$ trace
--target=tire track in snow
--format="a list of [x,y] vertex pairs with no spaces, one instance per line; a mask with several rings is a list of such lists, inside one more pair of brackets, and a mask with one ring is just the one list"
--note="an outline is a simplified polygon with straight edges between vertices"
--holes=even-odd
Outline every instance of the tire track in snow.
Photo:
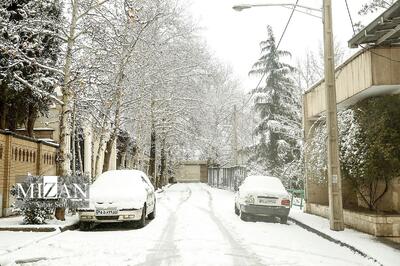
[[[175,259],[179,259],[180,255],[176,252],[178,251],[173,238],[175,233],[176,227],[177,213],[183,204],[188,201],[192,194],[191,189],[187,187],[186,191],[182,191],[181,194],[186,194],[173,211],[170,206],[163,204],[171,212],[167,219],[165,230],[161,235],[155,248],[151,253],[146,256],[146,261],[142,264],[138,265],[144,265],[157,266],[162,265],[162,262],[168,261],[167,265],[177,265]],[[166,195],[166,199],[169,199],[168,195]],[[165,192],[168,193],[168,191]]]
[[234,238],[229,230],[225,227],[223,223],[216,215],[213,209],[212,204],[212,196],[210,192],[202,187],[201,190],[205,192],[207,196],[208,202],[208,210],[197,206],[196,207],[209,215],[212,220],[218,228],[221,233],[230,244],[233,252],[230,254],[226,254],[238,258],[234,260],[234,265],[240,266],[251,265],[265,265],[257,256],[257,255],[253,253],[249,253],[247,249],[238,241]]

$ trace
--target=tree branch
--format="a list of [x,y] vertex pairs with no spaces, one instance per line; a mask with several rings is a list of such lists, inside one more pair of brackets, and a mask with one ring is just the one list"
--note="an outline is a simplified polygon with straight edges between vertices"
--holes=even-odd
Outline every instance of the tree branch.
[[42,90],[32,85],[27,81],[19,76],[15,73],[14,74],[14,78],[16,79],[24,85],[33,91],[35,91],[39,93],[43,96],[49,97],[51,99],[61,105],[65,104],[54,95],[45,91]]

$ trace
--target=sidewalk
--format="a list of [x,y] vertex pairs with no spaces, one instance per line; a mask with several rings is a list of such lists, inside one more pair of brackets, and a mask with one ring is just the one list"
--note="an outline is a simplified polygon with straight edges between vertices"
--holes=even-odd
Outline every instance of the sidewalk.
[[53,232],[57,230],[63,231],[77,228],[79,220],[78,215],[70,216],[66,216],[64,221],[60,221],[55,219],[49,220],[46,224],[36,225],[29,225],[23,224],[23,220],[22,216],[16,216],[10,217],[0,218],[0,231],[9,231],[40,232]]
[[67,230],[71,230],[77,228],[78,224],[78,216],[77,215],[73,216],[66,216],[66,221],[59,221],[54,219],[47,222],[47,224],[39,225],[26,225],[22,224],[23,217],[19,216],[0,218],[0,264],[1,266],[2,255],[9,253],[22,248],[33,243],[61,233]]
[[330,230],[329,220],[315,215],[305,213],[301,210],[299,208],[293,207],[290,212],[289,216],[293,221],[306,229],[309,229],[325,238],[331,238],[331,241],[334,241],[353,250],[354,251],[363,253],[367,256],[374,259],[381,264],[386,266],[399,265],[400,257],[400,250],[394,248],[381,242],[377,237],[347,228],[344,231],[340,232]]

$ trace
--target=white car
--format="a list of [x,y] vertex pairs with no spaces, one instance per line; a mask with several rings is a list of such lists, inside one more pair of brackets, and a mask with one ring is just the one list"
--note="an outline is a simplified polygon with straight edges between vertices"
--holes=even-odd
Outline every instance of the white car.
[[146,217],[154,220],[156,211],[156,200],[154,188],[146,174],[137,170],[112,170],[101,174],[90,187],[89,194],[89,207],[78,209],[81,230],[87,230],[97,223],[124,222],[136,222],[140,228],[145,226]]
[[242,220],[247,221],[251,215],[258,216],[266,216],[279,217],[281,223],[287,223],[287,219],[290,211],[290,197],[279,178],[267,176],[247,176],[235,195],[235,212]]

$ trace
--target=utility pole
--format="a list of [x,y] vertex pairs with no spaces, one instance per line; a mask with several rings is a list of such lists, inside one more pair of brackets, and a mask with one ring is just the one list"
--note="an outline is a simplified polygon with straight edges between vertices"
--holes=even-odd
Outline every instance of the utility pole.
[[234,166],[238,166],[238,138],[237,133],[238,129],[237,114],[237,107],[238,106],[234,105],[233,118],[233,146],[234,156],[233,160],[234,162]]
[[326,119],[328,140],[328,171],[329,201],[330,223],[330,229],[337,231],[344,231],[341,178],[339,158],[338,139],[337,109],[336,102],[335,70],[332,23],[332,0],[323,0],[323,13],[324,35],[324,52],[325,74],[326,98],[326,106],[327,114]]

